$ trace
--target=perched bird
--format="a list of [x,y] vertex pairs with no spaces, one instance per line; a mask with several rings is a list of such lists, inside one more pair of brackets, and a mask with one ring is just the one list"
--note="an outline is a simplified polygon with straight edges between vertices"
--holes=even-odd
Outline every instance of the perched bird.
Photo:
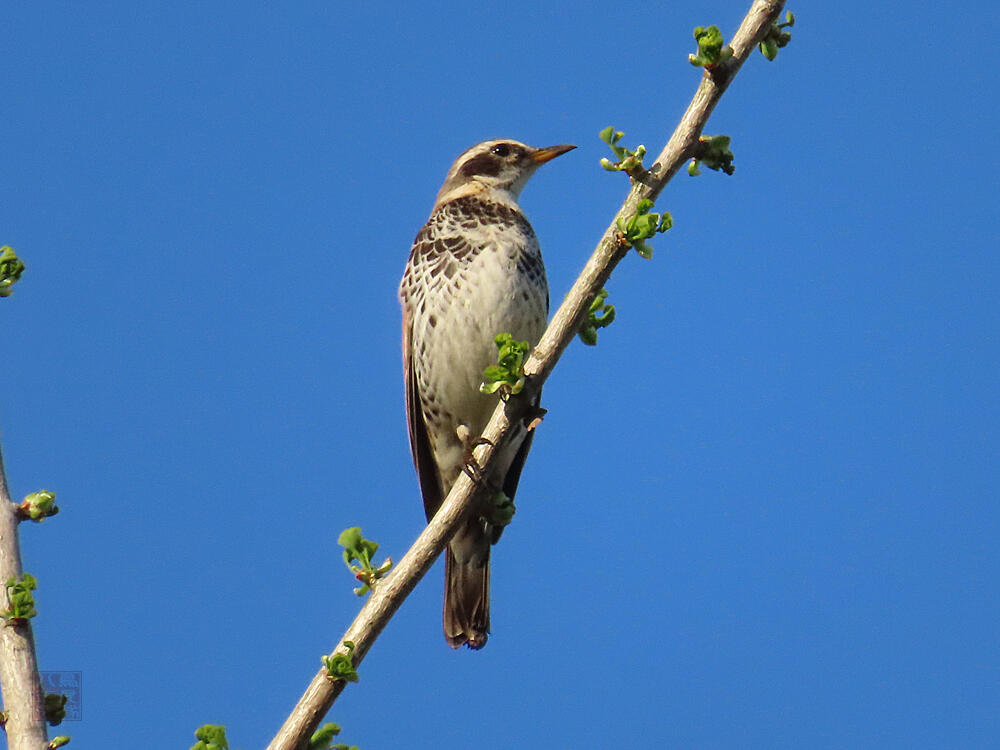
[[[429,218],[415,239],[399,289],[403,312],[403,352],[407,417],[411,449],[429,522],[471,457],[471,442],[481,434],[497,404],[497,396],[479,392],[484,369],[498,360],[494,336],[505,331],[535,346],[544,330],[548,315],[548,289],[539,244],[517,201],[521,189],[540,165],[576,147],[567,144],[538,149],[512,140],[488,140],[465,151],[450,168]],[[449,543],[446,553],[443,623],[446,641],[455,649],[464,644],[475,650],[485,645],[490,627],[489,598],[489,547],[498,541],[503,528],[487,520],[490,488],[513,498],[532,436],[523,428],[502,449],[495,470],[483,480],[477,505]]]

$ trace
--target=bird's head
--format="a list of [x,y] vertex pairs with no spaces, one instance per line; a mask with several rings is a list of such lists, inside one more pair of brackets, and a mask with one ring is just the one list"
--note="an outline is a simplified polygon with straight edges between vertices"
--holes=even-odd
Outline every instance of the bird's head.
[[454,162],[438,195],[436,205],[464,196],[488,191],[504,194],[511,200],[516,200],[525,183],[540,165],[574,148],[573,144],[536,148],[510,139],[497,139],[480,143],[467,150]]

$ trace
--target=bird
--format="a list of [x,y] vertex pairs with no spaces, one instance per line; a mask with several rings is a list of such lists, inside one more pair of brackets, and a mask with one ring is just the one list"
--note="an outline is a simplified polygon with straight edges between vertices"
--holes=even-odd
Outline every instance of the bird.
[[[471,450],[492,415],[499,397],[479,392],[484,369],[497,361],[496,335],[504,332],[535,347],[547,324],[549,299],[546,275],[537,236],[517,203],[521,190],[539,166],[576,147],[568,144],[537,148],[512,140],[494,138],[463,151],[450,168],[427,221],[416,235],[398,291],[402,307],[405,402],[410,445],[428,523],[471,458]],[[478,477],[480,487],[472,509],[445,549],[444,638],[454,650],[464,645],[476,651],[486,644],[490,628],[489,582],[491,545],[498,541],[504,526],[490,520],[487,503],[497,488],[513,500],[533,434],[521,424],[511,440],[501,446],[497,462],[488,477]]]

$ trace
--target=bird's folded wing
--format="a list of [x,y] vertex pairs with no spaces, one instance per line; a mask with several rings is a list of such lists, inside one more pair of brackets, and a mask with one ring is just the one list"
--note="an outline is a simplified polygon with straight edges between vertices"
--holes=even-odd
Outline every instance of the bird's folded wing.
[[410,446],[422,493],[426,516],[428,523],[443,502],[441,483],[427,431],[421,406],[411,343],[412,333],[412,312],[404,306],[403,321],[403,352],[405,387],[405,400]]

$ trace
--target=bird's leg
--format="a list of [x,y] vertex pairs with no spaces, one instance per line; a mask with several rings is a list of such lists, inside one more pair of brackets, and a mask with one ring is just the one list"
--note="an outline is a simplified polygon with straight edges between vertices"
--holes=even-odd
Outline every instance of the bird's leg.
[[460,424],[455,431],[464,446],[462,470],[478,485],[492,491],[497,489],[485,474],[475,458],[473,453],[476,447],[483,445],[495,446],[491,441],[483,437],[473,439],[467,425]]
[[481,518],[491,525],[501,527],[508,525],[513,518],[515,511],[514,503],[503,491],[501,486],[485,475],[475,458],[473,454],[474,449],[481,445],[495,445],[483,436],[472,440],[470,430],[464,425],[460,425],[455,432],[465,447],[463,458],[463,471],[484,491],[480,505]]

